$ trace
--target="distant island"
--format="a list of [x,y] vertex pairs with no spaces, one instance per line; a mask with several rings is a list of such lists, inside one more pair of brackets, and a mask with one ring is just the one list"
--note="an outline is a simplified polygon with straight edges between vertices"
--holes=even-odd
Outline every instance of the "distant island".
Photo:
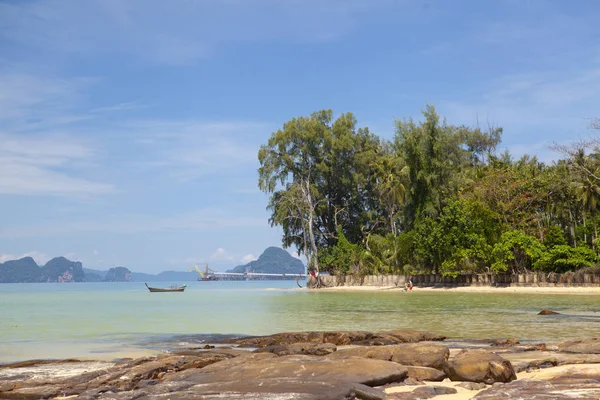
[[[55,257],[42,266],[38,265],[32,257],[26,257],[0,263],[0,283],[32,283],[55,282],[159,282],[196,281],[199,275],[195,272],[179,271],[165,271],[155,274],[132,272],[127,267],[118,266],[105,271],[93,269],[83,268],[82,263],[78,261],[71,261],[63,257]],[[280,248],[274,247],[268,247],[258,259],[247,264],[238,266],[226,272],[247,272],[293,274],[305,274],[305,267],[301,261],[293,257],[287,252]]]
[[[258,273],[281,274],[302,274],[306,273],[304,264],[298,259],[293,257],[286,251],[277,247],[269,247],[261,254],[257,260],[248,263],[244,265],[240,265],[225,272],[232,273]],[[261,278],[264,279],[283,279],[281,278]]]

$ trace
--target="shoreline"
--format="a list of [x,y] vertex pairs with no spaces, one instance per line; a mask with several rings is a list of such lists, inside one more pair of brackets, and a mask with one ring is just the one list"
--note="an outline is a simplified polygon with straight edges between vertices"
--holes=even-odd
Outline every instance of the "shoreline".
[[[414,286],[412,293],[421,292],[453,292],[476,293],[492,293],[497,294],[501,293],[510,294],[556,294],[579,295],[585,295],[600,294],[600,287],[587,286],[511,286],[503,287],[481,286]],[[368,286],[340,286],[326,287],[310,290],[323,291],[369,291],[373,292],[386,291],[392,292],[411,293],[410,291],[405,292],[403,287],[399,286]]]

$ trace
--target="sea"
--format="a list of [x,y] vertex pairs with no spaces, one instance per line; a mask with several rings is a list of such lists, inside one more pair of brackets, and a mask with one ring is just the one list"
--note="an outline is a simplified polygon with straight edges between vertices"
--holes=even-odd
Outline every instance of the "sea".
[[[329,291],[300,289],[294,281],[214,281],[210,282],[188,282],[184,293],[150,293],[143,282],[89,283],[0,284],[0,364],[35,359],[56,359],[73,358],[113,360],[203,346],[227,338],[292,331],[331,330],[382,330],[400,328],[410,328],[442,334],[453,340],[460,340],[516,338],[522,341],[548,342],[598,336],[600,329],[600,308],[598,295],[568,294],[473,293],[445,291],[421,291],[405,292],[400,290],[370,291]],[[539,316],[538,311],[548,308],[561,313],[554,316]],[[177,282],[154,282],[151,286],[166,287]]]

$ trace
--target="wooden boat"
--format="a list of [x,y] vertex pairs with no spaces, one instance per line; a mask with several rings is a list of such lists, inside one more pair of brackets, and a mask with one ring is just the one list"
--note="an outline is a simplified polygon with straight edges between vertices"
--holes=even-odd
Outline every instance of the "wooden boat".
[[148,286],[146,282],[145,284],[147,288],[148,288],[150,292],[182,292],[185,290],[186,286],[185,284],[181,286],[171,286],[167,288],[156,288]]

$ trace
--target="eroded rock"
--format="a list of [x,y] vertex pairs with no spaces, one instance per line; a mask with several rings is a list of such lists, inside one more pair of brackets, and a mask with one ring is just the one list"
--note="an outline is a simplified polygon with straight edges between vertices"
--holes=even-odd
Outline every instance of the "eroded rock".
[[448,347],[436,344],[426,343],[406,343],[402,344],[388,346],[360,347],[341,349],[328,356],[328,358],[337,359],[352,356],[390,361],[409,366],[415,366],[428,367],[442,370],[449,356],[449,351]]
[[453,381],[462,381],[479,382],[488,384],[492,384],[496,382],[509,382],[516,379],[516,374],[510,362],[493,353],[482,350],[463,350],[448,361],[444,370],[449,378]]

